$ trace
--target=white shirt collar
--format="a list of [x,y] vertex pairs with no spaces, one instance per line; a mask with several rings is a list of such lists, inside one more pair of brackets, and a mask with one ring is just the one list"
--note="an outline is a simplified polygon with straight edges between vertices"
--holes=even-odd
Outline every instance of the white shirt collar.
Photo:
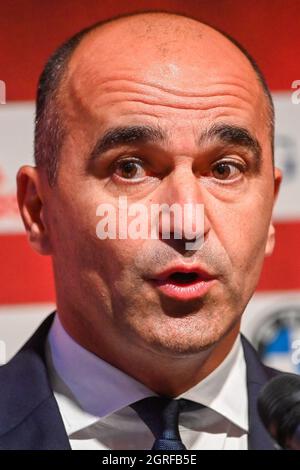
[[244,430],[248,432],[248,400],[246,374],[246,366],[243,349],[240,337],[239,335],[230,352],[221,364],[204,379],[193,387],[179,396],[202,404],[214,410]]
[[[69,434],[94,423],[100,418],[107,416],[143,398],[157,394],[130,376],[85,349],[72,339],[64,329],[57,314],[56,315],[48,336],[47,356],[50,378],[55,394],[63,405],[63,418]],[[248,412],[246,378],[246,367],[240,337],[238,337],[232,349],[223,362],[201,382],[178,397],[189,399],[207,406],[220,414],[244,430],[248,431]]]

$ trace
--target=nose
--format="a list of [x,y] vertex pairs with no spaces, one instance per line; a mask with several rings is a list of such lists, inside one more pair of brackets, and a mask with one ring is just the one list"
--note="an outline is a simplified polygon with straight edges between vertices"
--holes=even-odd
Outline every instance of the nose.
[[184,244],[189,249],[194,250],[199,248],[204,241],[210,228],[210,224],[206,214],[204,200],[203,189],[197,176],[193,173],[192,168],[186,166],[182,166],[175,169],[168,176],[166,180],[160,196],[160,205],[162,209],[159,215],[159,228],[160,238],[167,240],[173,240],[177,246]]

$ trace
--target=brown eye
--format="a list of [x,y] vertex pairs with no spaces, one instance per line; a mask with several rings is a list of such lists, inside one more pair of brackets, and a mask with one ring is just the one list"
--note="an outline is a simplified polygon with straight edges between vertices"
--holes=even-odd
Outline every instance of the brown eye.
[[125,179],[133,179],[142,178],[144,175],[144,171],[143,167],[141,163],[137,161],[128,160],[128,161],[119,162],[116,168],[116,171],[117,175]]
[[221,162],[214,167],[212,171],[213,175],[216,179],[222,180],[233,179],[238,176],[239,173],[241,173],[241,169],[236,165],[232,163],[226,162]]

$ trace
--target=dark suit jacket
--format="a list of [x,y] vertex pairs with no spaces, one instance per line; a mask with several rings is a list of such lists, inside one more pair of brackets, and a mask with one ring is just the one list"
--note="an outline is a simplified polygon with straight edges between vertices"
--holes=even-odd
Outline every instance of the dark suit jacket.
[[[61,416],[48,379],[44,349],[46,338],[54,316],[50,315],[42,324],[21,350],[14,356],[10,362],[0,368],[0,449],[17,449],[38,450],[71,449]],[[249,448],[258,450],[275,449],[274,444],[265,429],[258,415],[256,404],[258,394],[262,386],[275,375],[279,373],[262,365],[255,351],[246,339],[242,337],[244,351],[247,367],[247,381],[249,408]]]

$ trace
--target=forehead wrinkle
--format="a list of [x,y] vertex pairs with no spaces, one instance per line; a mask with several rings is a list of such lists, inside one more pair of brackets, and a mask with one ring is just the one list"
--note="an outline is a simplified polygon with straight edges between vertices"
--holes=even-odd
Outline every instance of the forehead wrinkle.
[[239,85],[218,83],[210,85],[204,85],[202,90],[190,93],[186,91],[170,89],[165,87],[163,89],[159,86],[134,80],[122,80],[116,79],[102,82],[102,90],[100,85],[92,88],[96,91],[88,95],[82,92],[86,87],[70,86],[68,94],[69,101],[72,101],[73,109],[77,105],[81,111],[84,111],[89,114],[94,114],[98,107],[110,105],[120,102],[139,103],[151,106],[156,105],[181,109],[208,110],[212,107],[218,107],[243,108],[243,103],[253,108],[253,94],[249,93],[247,88]]
[[[167,86],[161,82],[148,80],[136,79],[135,80],[128,76],[120,77],[120,75],[117,77],[111,77],[102,80],[98,80],[95,85],[100,88],[102,87],[104,91],[113,91],[115,87],[117,91],[124,87],[123,92],[130,91],[135,88],[147,91],[148,90],[154,94],[155,92],[169,94],[176,96],[186,98],[184,97],[196,98],[200,96],[204,97],[210,95],[213,91],[205,91],[206,88],[212,88],[216,87],[217,91],[220,96],[227,94],[230,95],[235,93],[230,93],[229,90],[234,88],[242,90],[246,95],[252,95],[249,91],[249,87],[240,77],[234,76],[228,81],[218,81],[214,80],[208,81],[209,77],[205,77],[204,81],[201,76],[195,81],[199,82],[203,81],[202,89],[201,91],[198,84],[198,88],[191,88],[191,80],[189,77],[189,91],[183,88]],[[219,92],[219,88],[223,90],[225,86],[229,92]],[[74,91],[79,89],[74,87]]]
[[[238,72],[236,72],[226,64],[223,70],[224,65],[208,57],[202,58],[198,61],[189,61],[185,58],[171,57],[162,60],[158,58],[151,60],[148,57],[148,64],[143,68],[139,60],[123,55],[121,63],[112,57],[99,57],[94,61],[89,55],[88,59],[83,58],[83,60],[73,63],[66,72],[64,81],[69,82],[72,86],[73,90],[80,90],[80,85],[95,87],[109,86],[119,82],[130,83],[157,88],[167,92],[193,96],[198,94],[197,85],[203,82],[208,85],[232,86],[236,85],[248,92],[249,89],[249,70],[244,66],[240,66]],[[261,88],[259,83],[256,79],[250,81],[252,91],[260,92]],[[182,85],[184,81],[185,87],[174,86],[174,83]],[[226,80],[226,75],[229,76]]]
[[[242,90],[242,94],[247,94],[250,82],[252,91],[257,94],[261,89],[251,66],[241,52],[223,36],[209,27],[201,24],[194,20],[178,18],[170,15],[172,26],[177,25],[179,29],[183,23],[189,26],[194,25],[188,36],[194,41],[196,31],[208,31],[204,36],[204,42],[197,37],[199,54],[191,56],[189,41],[182,43],[175,34],[172,27],[168,27],[169,35],[172,44],[180,43],[181,53],[174,52],[163,56],[153,49],[153,41],[162,42],[153,32],[158,23],[159,17],[155,15],[155,21],[146,15],[141,17],[122,20],[106,25],[99,30],[92,31],[82,41],[72,56],[68,67],[66,81],[69,81],[74,94],[84,102],[85,98],[82,94],[87,90],[100,90],[103,86],[103,91],[112,86],[120,84],[119,80],[127,80],[131,88],[131,82],[138,81],[140,86],[153,87],[154,93],[161,91],[179,96],[192,96],[198,94],[197,83],[214,81],[213,86],[227,87],[234,87],[233,81]],[[148,23],[152,32],[147,41],[136,41],[136,35],[140,28],[130,29],[132,25],[139,25]],[[180,78],[167,75],[165,68],[175,63],[185,80],[185,86],[174,86],[174,82],[178,84]],[[136,54],[124,54],[124,41],[131,41],[137,48]],[[218,61],[208,52],[212,49],[218,51],[223,51],[226,57]],[[228,65],[226,58],[239,62],[239,68],[234,71]],[[166,25],[170,25],[170,18],[164,16],[162,21],[164,34]],[[112,40],[123,35],[121,49],[120,42]],[[222,78],[228,73],[232,75],[227,79]],[[159,76],[160,67],[164,72]],[[154,82],[150,77],[154,72]],[[249,75],[256,78],[250,81]],[[149,54],[145,55],[145,46]],[[141,56],[147,60],[140,61]],[[249,101],[253,99],[252,92]],[[207,42],[208,50],[204,47]],[[205,97],[205,92],[201,91]]]

